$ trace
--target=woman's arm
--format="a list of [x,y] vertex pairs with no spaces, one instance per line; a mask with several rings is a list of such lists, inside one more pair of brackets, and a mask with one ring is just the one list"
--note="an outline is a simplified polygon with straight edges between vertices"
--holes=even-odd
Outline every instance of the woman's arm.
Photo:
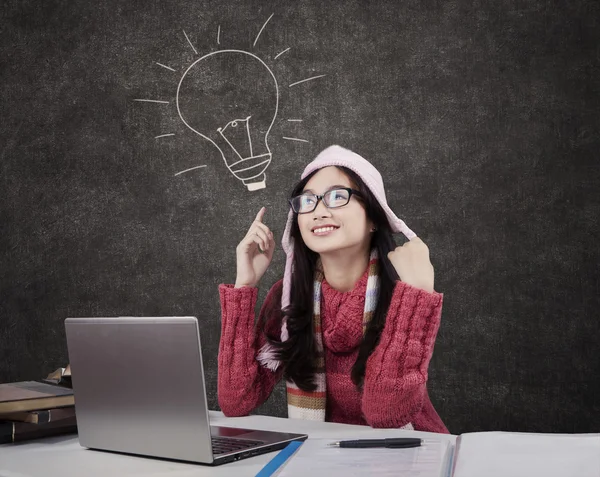
[[439,328],[442,307],[443,295],[435,292],[431,293],[399,281],[397,281],[379,343],[367,361],[362,402],[362,409],[366,420],[371,427],[399,428],[411,423],[421,410],[427,393],[426,386],[429,362],[432,356],[436,336]]
[[[221,409],[226,416],[243,416],[248,414],[267,400],[276,384],[282,376],[282,366],[276,373],[261,366],[256,359],[258,352],[266,341],[263,331],[256,326],[254,309],[257,301],[258,289],[254,287],[233,288],[233,286],[221,284],[219,288],[222,316],[218,361],[218,399]],[[266,323],[264,330],[271,339],[280,339],[281,313],[280,307],[281,297],[281,280],[270,289],[261,309],[261,321]]]

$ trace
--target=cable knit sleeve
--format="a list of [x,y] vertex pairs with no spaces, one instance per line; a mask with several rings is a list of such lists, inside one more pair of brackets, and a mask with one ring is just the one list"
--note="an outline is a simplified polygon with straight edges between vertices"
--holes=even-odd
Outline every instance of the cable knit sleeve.
[[219,288],[221,307],[221,335],[218,359],[218,401],[222,411],[227,417],[247,415],[267,399],[282,375],[282,367],[275,373],[261,366],[256,359],[258,352],[265,342],[265,333],[272,339],[280,339],[281,315],[280,307],[281,297],[281,280],[270,289],[261,309],[259,323],[265,322],[265,332],[255,325],[255,315],[254,311],[257,299],[258,289],[254,287],[233,288],[233,285],[221,284]]
[[440,323],[443,295],[435,292],[430,293],[398,281],[395,288],[379,343],[367,361],[362,401],[362,410],[368,424],[373,427],[398,428],[415,422],[415,418],[420,414],[427,395],[426,384],[428,376],[428,369]]

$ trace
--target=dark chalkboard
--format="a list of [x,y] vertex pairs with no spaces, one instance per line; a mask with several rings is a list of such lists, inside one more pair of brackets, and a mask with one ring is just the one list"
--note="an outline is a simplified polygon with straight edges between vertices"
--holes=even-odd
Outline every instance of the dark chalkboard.
[[[267,205],[266,221],[280,239],[287,212],[286,198],[306,163],[325,147],[336,143],[362,154],[383,172],[390,205],[429,246],[436,271],[436,289],[445,294],[443,321],[429,372],[431,400],[452,433],[488,429],[564,432],[600,431],[600,272],[599,61],[600,13],[597,1],[456,2],[311,0],[294,2],[113,0],[103,1],[3,1],[0,26],[2,119],[0,129],[0,381],[38,378],[67,362],[63,323],[66,316],[193,315],[200,317],[211,409],[216,407],[216,360],[220,330],[217,285],[235,279],[235,247],[260,206]],[[261,285],[260,300],[283,272],[283,255],[280,250]],[[259,412],[280,415],[287,413],[281,386]]]

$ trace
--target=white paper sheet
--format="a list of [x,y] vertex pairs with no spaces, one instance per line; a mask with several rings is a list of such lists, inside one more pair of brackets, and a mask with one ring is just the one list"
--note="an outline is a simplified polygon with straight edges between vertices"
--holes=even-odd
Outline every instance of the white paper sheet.
[[[324,475],[331,477],[378,476],[429,477],[446,477],[449,468],[453,445],[445,440],[425,439],[423,445],[417,448],[399,449],[373,448],[367,449],[343,449],[326,446],[337,439],[326,438],[308,438],[277,475],[281,477],[292,477],[296,476],[313,477]],[[344,436],[343,440],[351,440],[356,437]]]
[[501,432],[463,433],[457,441],[456,465],[453,477],[600,477],[600,434],[544,434]]

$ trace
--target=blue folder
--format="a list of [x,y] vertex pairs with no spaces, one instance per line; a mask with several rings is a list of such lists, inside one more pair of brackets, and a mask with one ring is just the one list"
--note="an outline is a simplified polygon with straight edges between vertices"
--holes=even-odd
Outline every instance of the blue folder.
[[298,448],[302,445],[303,441],[294,441],[289,444],[283,449],[264,466],[256,475],[256,477],[269,477],[275,474],[291,456],[295,453]]

